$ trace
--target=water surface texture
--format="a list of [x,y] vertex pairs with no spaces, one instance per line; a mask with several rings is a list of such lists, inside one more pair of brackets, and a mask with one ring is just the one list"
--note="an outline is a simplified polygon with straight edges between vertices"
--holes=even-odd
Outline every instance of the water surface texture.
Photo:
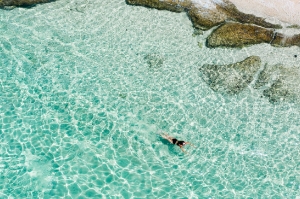
[[[207,49],[204,44],[206,35],[193,37],[192,25],[186,14],[169,12],[126,5],[124,0],[75,1],[61,0],[27,9],[0,10],[0,167],[0,198],[295,198],[300,197],[300,183],[299,128],[300,122],[299,105],[285,102],[272,104],[251,86],[240,94],[231,96],[212,91],[202,79],[198,69],[204,64],[228,64],[240,61],[251,55],[261,56],[263,64],[282,64],[296,67],[300,58],[294,58],[295,53],[300,55],[299,47],[277,48],[264,44],[241,49]],[[197,148],[186,147],[188,154],[183,154],[178,147],[172,145],[158,136],[162,132],[192,142]]]

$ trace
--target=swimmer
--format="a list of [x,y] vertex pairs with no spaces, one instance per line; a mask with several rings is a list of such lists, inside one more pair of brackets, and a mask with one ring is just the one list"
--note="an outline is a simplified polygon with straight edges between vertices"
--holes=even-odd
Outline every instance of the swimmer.
[[177,139],[170,136],[165,133],[160,135],[162,136],[162,137],[167,140],[171,143],[180,147],[181,150],[185,153],[187,152],[183,149],[183,145],[184,146],[188,144],[194,146],[192,147],[196,147],[194,145],[188,142],[177,140]]

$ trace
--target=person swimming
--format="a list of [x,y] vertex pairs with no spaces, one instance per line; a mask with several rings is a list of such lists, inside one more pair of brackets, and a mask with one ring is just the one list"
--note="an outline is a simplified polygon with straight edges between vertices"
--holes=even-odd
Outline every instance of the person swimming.
[[195,146],[190,143],[191,142],[182,141],[170,136],[165,133],[160,135],[162,136],[162,137],[167,140],[171,143],[180,147],[181,150],[185,153],[187,152],[183,149],[184,146],[188,144],[193,146]]

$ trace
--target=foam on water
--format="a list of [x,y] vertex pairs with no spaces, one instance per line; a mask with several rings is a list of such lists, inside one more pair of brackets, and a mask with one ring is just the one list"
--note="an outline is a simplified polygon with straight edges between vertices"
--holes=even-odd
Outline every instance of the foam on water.
[[[207,33],[202,36],[192,37],[193,32],[192,25],[186,15],[127,5],[123,0],[97,1],[57,1],[53,3],[40,5],[29,9],[19,8],[10,11],[0,10],[0,42],[0,119],[1,163],[0,194],[1,198],[135,198],[295,198],[300,196],[299,161],[299,105],[286,103],[271,104],[256,90],[250,87],[239,95],[229,96],[213,92],[202,80],[198,68],[204,64],[226,64],[240,61],[251,55],[259,55],[264,63],[297,66],[299,58],[294,58],[293,54],[299,54],[299,48],[274,48],[266,44],[240,49],[211,49],[198,47],[198,42],[203,43]],[[162,131],[179,138],[192,142],[197,148],[187,147],[188,154],[184,155],[180,150],[158,136]]]

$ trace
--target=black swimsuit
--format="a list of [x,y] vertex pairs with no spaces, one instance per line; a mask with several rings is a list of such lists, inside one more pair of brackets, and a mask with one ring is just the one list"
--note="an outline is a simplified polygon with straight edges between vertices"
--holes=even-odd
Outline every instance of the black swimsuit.
[[180,141],[175,138],[173,140],[172,138],[172,143],[177,145],[180,146],[184,145],[185,142],[184,141]]

